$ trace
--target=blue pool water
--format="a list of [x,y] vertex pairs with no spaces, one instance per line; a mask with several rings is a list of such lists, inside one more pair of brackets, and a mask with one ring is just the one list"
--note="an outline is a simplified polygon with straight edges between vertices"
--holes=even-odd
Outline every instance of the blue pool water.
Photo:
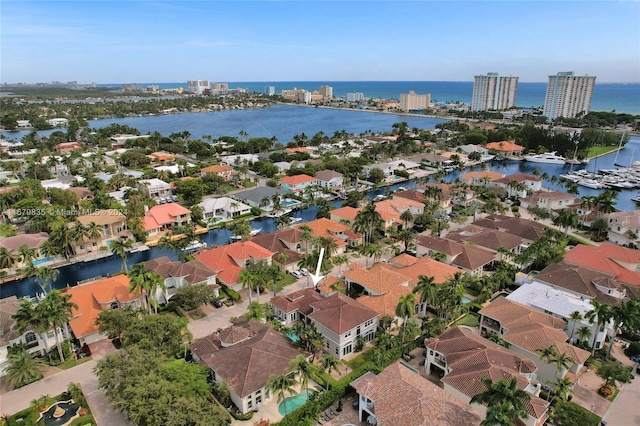
[[462,299],[462,303],[465,304],[469,303],[473,300],[465,296],[463,296]]
[[284,207],[290,207],[295,205],[300,204],[299,201],[295,200],[285,200],[281,202],[281,206]]
[[45,258],[33,260],[33,264],[34,266],[38,266],[44,263],[53,261],[54,259],[54,257],[48,257],[50,258]]
[[[295,396],[284,399],[279,405],[278,408],[279,413],[284,416],[285,414],[291,412],[300,407],[306,403],[308,398],[307,391],[306,390]],[[310,396],[316,392],[312,390],[309,390],[308,393]],[[285,412],[285,403],[286,405],[286,413]]]
[[292,330],[290,330],[286,335],[288,338],[294,342],[298,342],[299,339],[295,332]]

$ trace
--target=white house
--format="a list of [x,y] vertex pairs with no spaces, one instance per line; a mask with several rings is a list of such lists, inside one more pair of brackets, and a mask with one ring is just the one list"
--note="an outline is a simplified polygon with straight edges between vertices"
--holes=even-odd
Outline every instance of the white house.
[[331,170],[327,169],[316,172],[315,176],[318,180],[318,182],[321,187],[330,189],[337,188],[341,188],[343,185],[343,176],[341,173]]
[[155,178],[151,179],[141,180],[139,182],[139,187],[142,192],[149,197],[153,198],[170,197],[172,196],[172,189],[170,184],[162,180]]
[[228,220],[251,212],[251,207],[243,203],[227,197],[221,197],[219,198],[207,198],[198,204],[203,210],[203,218],[211,224],[215,224],[216,222]]

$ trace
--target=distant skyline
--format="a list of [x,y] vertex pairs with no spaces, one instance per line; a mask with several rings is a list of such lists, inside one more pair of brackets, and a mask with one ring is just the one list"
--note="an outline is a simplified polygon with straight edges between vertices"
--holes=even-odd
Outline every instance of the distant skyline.
[[640,1],[372,1],[234,1],[109,1],[23,1],[3,0],[0,12],[0,83],[47,83],[55,81],[87,83],[182,82],[198,79],[220,81],[473,81],[473,76],[493,72],[503,76],[518,76],[521,82],[546,82],[548,77],[562,71],[574,71],[576,75],[597,76],[597,83],[640,82]]

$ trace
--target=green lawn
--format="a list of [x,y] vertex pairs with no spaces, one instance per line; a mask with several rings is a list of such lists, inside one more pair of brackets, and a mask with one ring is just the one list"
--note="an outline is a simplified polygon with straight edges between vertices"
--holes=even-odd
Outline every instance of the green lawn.
[[467,314],[462,318],[455,323],[457,325],[463,325],[473,327],[478,327],[479,323],[479,318],[477,315],[473,314]]
[[58,367],[64,370],[71,368],[84,363],[92,359],[91,357],[85,357],[77,360],[71,359],[67,360],[64,364],[59,365]]
[[596,156],[602,155],[613,151],[617,149],[619,147],[616,145],[614,146],[594,146],[590,147],[587,154],[588,158],[592,158]]

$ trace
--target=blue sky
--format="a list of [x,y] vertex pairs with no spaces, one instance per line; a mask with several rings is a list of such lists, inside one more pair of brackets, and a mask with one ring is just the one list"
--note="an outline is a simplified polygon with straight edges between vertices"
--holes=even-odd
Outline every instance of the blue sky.
[[3,0],[0,7],[0,83],[75,81],[82,83],[181,82],[191,79],[206,79],[214,81],[283,81],[390,80],[471,81],[474,75],[490,72],[518,76],[522,82],[546,82],[548,75],[566,71],[598,76],[598,82],[640,82],[640,2],[634,1],[413,1],[409,2],[313,1],[195,1],[108,1],[21,1]]

